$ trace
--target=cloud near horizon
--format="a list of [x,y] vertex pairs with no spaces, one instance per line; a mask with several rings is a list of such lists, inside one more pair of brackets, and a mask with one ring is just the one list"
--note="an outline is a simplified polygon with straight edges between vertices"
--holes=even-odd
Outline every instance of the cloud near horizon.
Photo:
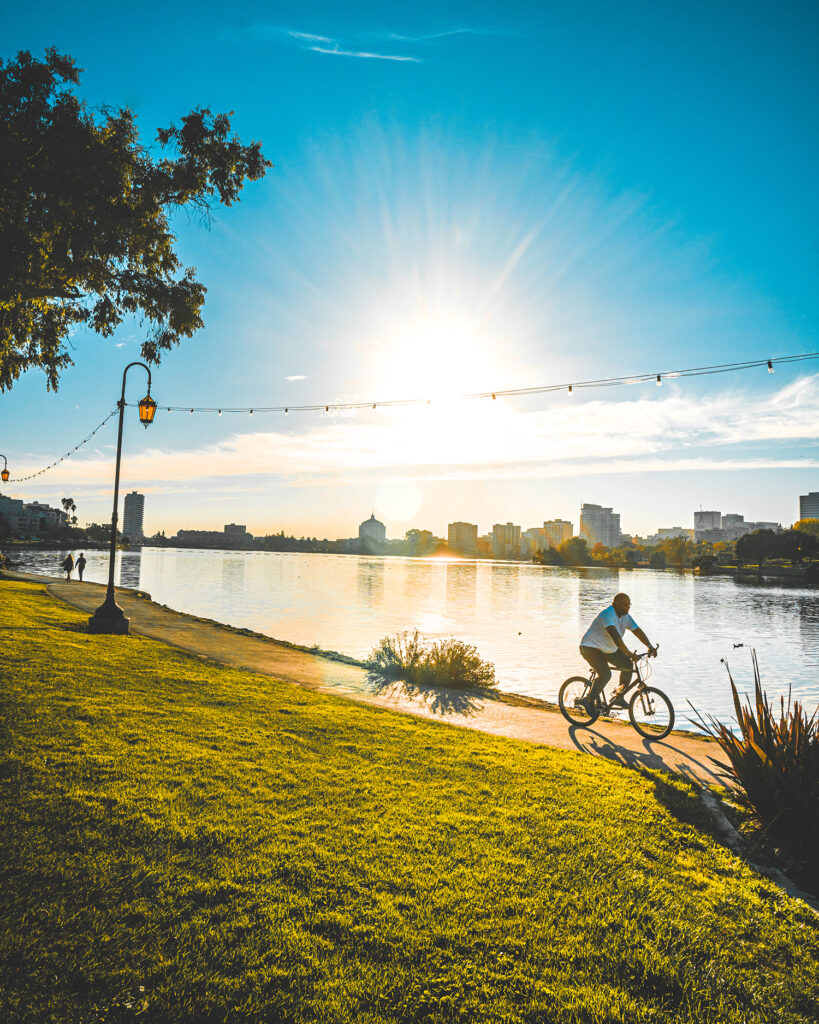
[[[350,417],[325,417],[307,422],[302,433],[278,431],[236,433],[215,444],[178,451],[156,448],[126,458],[122,476],[140,478],[146,490],[156,483],[183,485],[192,480],[274,476],[293,486],[344,484],[393,476],[423,480],[500,480],[642,472],[725,471],[819,467],[819,374],[800,377],[773,392],[761,395],[738,389],[702,396],[690,396],[681,388],[659,397],[636,387],[633,401],[601,400],[578,401],[576,396],[560,395],[545,409],[523,412],[514,400],[442,403],[436,407],[370,411]],[[100,451],[93,457],[76,456],[48,473],[50,485],[65,479],[81,487],[110,486],[111,456]],[[38,470],[47,459],[33,457],[19,465],[20,476]],[[793,448],[809,446],[804,454]]]

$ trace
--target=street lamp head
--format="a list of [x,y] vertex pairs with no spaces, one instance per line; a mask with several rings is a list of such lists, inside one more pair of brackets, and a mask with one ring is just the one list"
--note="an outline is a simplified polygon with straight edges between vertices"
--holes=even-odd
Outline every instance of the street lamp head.
[[7,482],[9,479],[9,471],[6,467],[0,472],[0,476],[3,482]]
[[156,409],[156,402],[151,398],[150,393],[140,401],[138,406],[139,410],[139,418],[141,423],[147,428],[153,421]]

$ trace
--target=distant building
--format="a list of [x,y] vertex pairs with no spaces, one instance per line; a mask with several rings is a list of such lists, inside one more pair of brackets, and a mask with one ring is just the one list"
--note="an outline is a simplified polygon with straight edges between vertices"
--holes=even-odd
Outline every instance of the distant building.
[[386,541],[386,530],[384,524],[377,520],[373,513],[369,520],[362,522],[359,527],[358,551],[362,553],[378,553]]
[[667,528],[659,528],[656,535],[658,541],[680,538],[693,539],[694,534],[694,530],[677,526]]
[[547,543],[544,528],[532,528],[522,532],[521,537],[521,555],[525,557],[531,557],[538,551],[543,549]]
[[521,540],[521,527],[510,522],[505,524],[494,524],[492,534],[492,546],[494,556],[500,558],[515,558],[520,554]]
[[238,524],[226,524],[224,527],[224,533],[230,537],[241,537],[248,536],[246,526]]
[[559,547],[561,543],[569,539],[573,536],[573,523],[559,519],[552,519],[554,520],[544,521],[543,528],[545,542],[552,547]]
[[721,529],[721,512],[712,510],[706,511],[702,510],[694,511],[694,522],[695,540],[699,539],[698,535],[701,531],[717,529]]
[[741,514],[722,514],[714,511],[706,512],[695,512],[695,521],[694,538],[696,542],[706,542],[715,543],[736,541],[742,536],[764,529],[771,530],[777,532],[781,530],[781,524],[769,521],[746,521]]
[[810,492],[806,495],[803,495],[799,497],[800,509],[799,519],[819,519],[819,492]]
[[580,536],[586,539],[589,548],[593,548],[598,542],[609,548],[618,546],[621,540],[620,521],[620,515],[613,512],[612,508],[604,507],[594,504],[585,504],[581,505],[580,520]]
[[478,546],[477,525],[463,522],[448,523],[447,545],[449,550],[458,554],[474,556],[477,552]]
[[141,546],[143,539],[143,523],[145,498],[143,494],[133,491],[126,495],[124,499],[123,518],[121,531],[123,535],[127,536],[132,546]]
[[382,543],[386,541],[386,530],[384,524],[377,520],[373,513],[370,518],[359,525],[359,540],[362,541],[369,539]]

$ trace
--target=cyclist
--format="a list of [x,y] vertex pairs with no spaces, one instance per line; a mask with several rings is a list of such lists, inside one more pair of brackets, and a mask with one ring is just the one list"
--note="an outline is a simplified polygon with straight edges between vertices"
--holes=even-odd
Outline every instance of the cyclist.
[[627,707],[622,695],[629,685],[633,672],[633,660],[636,655],[630,652],[623,641],[624,632],[628,629],[647,647],[650,656],[656,656],[656,649],[629,613],[631,602],[629,596],[619,592],[614,598],[611,605],[596,616],[581,640],[580,653],[595,671],[597,675],[592,691],[581,701],[589,714],[611,678],[611,666],[620,670],[620,684],[612,699],[612,707]]

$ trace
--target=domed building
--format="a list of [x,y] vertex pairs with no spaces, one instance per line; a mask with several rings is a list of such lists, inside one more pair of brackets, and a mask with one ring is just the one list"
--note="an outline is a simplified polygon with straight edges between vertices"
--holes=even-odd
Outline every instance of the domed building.
[[361,544],[362,550],[364,550],[368,541],[373,541],[379,544],[384,543],[386,539],[386,530],[384,524],[377,520],[373,513],[370,518],[359,525],[359,540]]

